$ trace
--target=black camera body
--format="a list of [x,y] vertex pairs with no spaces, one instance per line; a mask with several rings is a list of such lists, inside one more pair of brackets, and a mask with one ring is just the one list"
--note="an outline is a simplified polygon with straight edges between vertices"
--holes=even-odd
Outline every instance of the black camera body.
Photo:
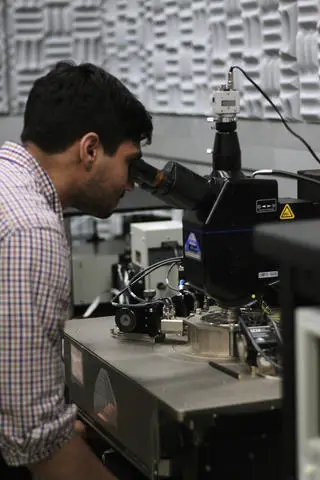
[[125,333],[147,334],[151,337],[155,337],[161,334],[161,323],[163,308],[163,301],[153,301],[152,303],[132,305],[129,307],[124,306],[116,310],[115,317],[115,322],[120,332]]

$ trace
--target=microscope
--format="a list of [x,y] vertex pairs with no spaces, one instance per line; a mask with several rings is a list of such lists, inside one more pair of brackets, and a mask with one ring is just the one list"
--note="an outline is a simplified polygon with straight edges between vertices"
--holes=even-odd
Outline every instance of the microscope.
[[[183,272],[178,294],[170,300],[182,319],[182,333],[186,333],[194,354],[229,361],[240,360],[261,373],[270,372],[277,375],[281,369],[279,352],[281,345],[281,330],[278,321],[274,320],[264,300],[265,290],[279,282],[278,265],[257,254],[254,248],[253,239],[254,228],[259,224],[279,221],[285,209],[292,213],[295,199],[279,199],[277,181],[269,178],[263,179],[245,175],[241,165],[241,151],[237,131],[237,115],[240,110],[240,94],[234,87],[233,72],[229,71],[227,83],[213,93],[213,121],[216,131],[212,152],[212,173],[204,178],[182,165],[169,161],[161,171],[141,159],[132,163],[130,175],[136,183],[173,207],[183,209]],[[146,333],[154,337],[161,337],[165,332],[163,326],[170,310],[165,300],[157,299],[153,305],[150,299],[144,304],[132,305],[131,309],[123,304],[116,312],[116,322],[120,331]],[[313,218],[320,215],[319,204],[301,200],[304,205],[300,217],[296,214],[294,220],[301,218]],[[181,297],[185,307],[181,314]],[[190,297],[195,300],[190,307]]]

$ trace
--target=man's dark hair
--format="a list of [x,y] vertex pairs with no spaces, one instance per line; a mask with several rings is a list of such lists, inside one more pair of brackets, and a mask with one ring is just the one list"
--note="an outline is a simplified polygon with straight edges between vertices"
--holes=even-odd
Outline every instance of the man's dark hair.
[[110,155],[114,154],[121,143],[127,141],[140,142],[145,140],[150,143],[153,131],[151,116],[139,100],[115,77],[101,68],[89,63],[78,65],[68,62],[59,62],[48,74],[36,80],[30,92],[26,105],[24,116],[24,125],[21,137],[22,143],[31,142],[48,154],[61,153],[88,132],[94,132],[98,135],[105,152]]

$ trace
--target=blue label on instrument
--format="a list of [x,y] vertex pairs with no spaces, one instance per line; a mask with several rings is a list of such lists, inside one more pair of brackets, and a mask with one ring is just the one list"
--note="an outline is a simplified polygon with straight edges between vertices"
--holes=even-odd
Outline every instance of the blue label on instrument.
[[184,248],[186,258],[187,257],[192,258],[196,260],[201,261],[201,250],[196,236],[192,231],[188,236],[187,240],[186,240]]

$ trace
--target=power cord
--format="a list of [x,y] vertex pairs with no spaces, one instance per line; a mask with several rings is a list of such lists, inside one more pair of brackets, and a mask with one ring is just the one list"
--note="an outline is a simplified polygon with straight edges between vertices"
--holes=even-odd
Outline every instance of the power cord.
[[239,70],[247,79],[261,94],[268,102],[278,114],[283,124],[288,131],[304,145],[316,161],[320,164],[320,159],[309,144],[298,134],[289,126],[287,122],[278,108],[270,98],[263,90],[245,71],[245,70],[240,67],[235,65],[235,66],[230,67],[229,72],[233,72],[235,70]]

